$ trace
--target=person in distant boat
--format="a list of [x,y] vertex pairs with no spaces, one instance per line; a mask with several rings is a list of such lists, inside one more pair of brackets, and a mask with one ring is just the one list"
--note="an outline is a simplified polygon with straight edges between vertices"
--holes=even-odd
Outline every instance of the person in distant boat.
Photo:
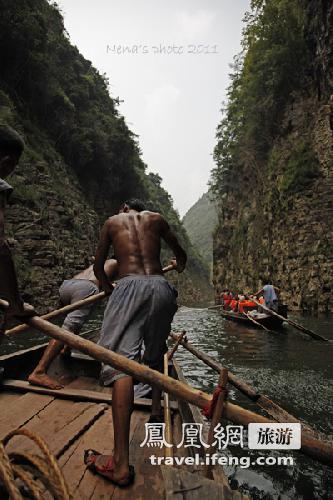
[[250,299],[252,298],[245,294],[243,299],[240,298],[238,306],[238,311],[241,313],[247,313],[252,310],[257,309],[257,304]]
[[[167,350],[166,341],[170,332],[172,319],[177,309],[177,290],[164,278],[160,259],[161,243],[163,239],[174,253],[175,258],[170,262],[179,273],[183,272],[186,264],[187,256],[162,214],[146,211],[143,203],[139,200],[131,200],[124,203],[118,214],[108,219],[103,226],[96,253],[94,271],[104,291],[108,293],[111,285],[104,271],[104,263],[111,245],[118,263],[119,282],[109,300],[105,311],[99,344],[130,359],[139,361],[143,341],[145,346],[143,361],[151,368],[162,371],[164,354]],[[133,378],[118,371],[109,365],[103,365],[101,377],[105,385],[113,384],[112,403],[114,434],[114,456],[102,455],[93,450],[86,450],[84,460],[87,466],[119,486],[129,486],[134,480],[134,468],[129,465],[129,435],[131,414],[133,406]],[[152,409],[151,422],[161,422],[161,390],[152,386]]]
[[5,221],[5,207],[13,190],[12,186],[3,180],[13,172],[17,164],[24,149],[24,144],[23,140],[16,131],[4,125],[0,125],[0,298],[5,300],[9,303],[9,307],[4,314],[0,310],[0,339],[4,331],[7,318],[13,316],[22,317],[31,316],[35,314],[33,307],[23,302],[19,291],[15,268],[9,247],[5,239],[4,223]]
[[[77,274],[71,279],[64,281],[59,289],[60,299],[63,305],[68,305],[98,293],[99,291],[99,284],[94,272],[92,263],[88,268]],[[64,344],[58,340],[52,339],[50,342],[37,366],[29,376],[28,380],[31,384],[46,387],[54,390],[58,390],[64,387],[59,382],[47,375],[47,371],[51,363],[57,356],[64,347]],[[62,327],[72,333],[79,334],[88,319],[93,308],[93,304],[70,312],[66,317],[63,323]],[[105,263],[104,267],[105,273],[109,280],[115,279],[117,272],[117,261],[113,259],[109,259]]]
[[233,312],[237,312],[238,310],[238,296],[239,295],[235,294],[234,295],[230,301],[230,308]]
[[[270,284],[266,284],[254,295],[258,298],[263,295],[265,302],[265,306],[272,310],[277,311],[278,309],[278,298],[277,293],[279,292],[279,288],[276,287]],[[267,281],[269,280],[261,280],[265,283],[269,282]]]
[[228,310],[230,307],[230,303],[233,297],[231,292],[227,289],[226,289],[222,292],[221,297],[222,295],[222,301],[223,309]]

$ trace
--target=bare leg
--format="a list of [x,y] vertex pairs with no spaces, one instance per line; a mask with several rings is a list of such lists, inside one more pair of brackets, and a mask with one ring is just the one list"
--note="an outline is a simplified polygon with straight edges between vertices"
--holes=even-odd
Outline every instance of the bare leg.
[[[133,381],[132,377],[127,376],[116,380],[113,386],[112,397],[112,409],[114,433],[114,453],[112,458],[110,455],[99,455],[93,458],[94,465],[98,468],[107,467],[110,462],[111,457],[112,467],[108,470],[104,470],[102,473],[103,476],[108,477],[112,480],[120,483],[128,479],[130,474],[129,463],[129,440],[130,422],[134,398]],[[92,460],[88,459],[88,463]]]
[[160,416],[162,412],[161,403],[161,399],[162,391],[158,388],[156,386],[152,386],[152,410],[151,412],[152,416]]
[[112,408],[114,432],[114,479],[125,477],[124,476],[129,473],[129,442],[130,422],[134,399],[133,381],[132,377],[127,376],[116,380],[113,386],[112,399]]
[[[161,418],[163,415],[161,404],[161,401],[162,391],[158,388],[156,386],[152,386],[152,402],[151,419],[154,420],[154,417],[158,417],[156,421],[158,422]],[[163,360],[155,369],[161,373],[163,373],[164,369]]]
[[50,342],[37,366],[36,367],[33,372],[29,375],[28,380],[32,385],[36,385],[46,387],[52,389],[60,389],[64,387],[55,380],[48,376],[46,372],[51,363],[57,356],[60,352],[63,347],[63,343],[59,341],[52,339]]

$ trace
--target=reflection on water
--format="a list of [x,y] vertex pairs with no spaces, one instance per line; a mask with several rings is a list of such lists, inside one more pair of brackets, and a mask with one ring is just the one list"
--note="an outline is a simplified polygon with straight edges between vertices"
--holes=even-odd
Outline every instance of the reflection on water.
[[[182,307],[176,315],[173,327],[175,331],[186,330],[189,341],[217,360],[235,374],[252,385],[260,392],[269,396],[288,411],[322,432],[329,438],[333,440],[332,405],[333,398],[332,377],[332,362],[333,342],[325,343],[314,341],[304,336],[288,326],[278,333],[271,333],[246,327],[224,320],[217,311]],[[333,472],[328,468],[298,453],[286,453],[285,456],[294,456],[294,467],[264,467],[252,466],[248,469],[230,467],[225,470],[235,485],[241,486],[257,499],[320,499],[331,498],[328,492],[333,490]],[[176,355],[190,384],[211,393],[217,382],[217,373],[180,347]],[[3,354],[25,348],[45,340],[40,334],[24,333],[8,339],[0,348],[0,353]],[[333,340],[333,320],[328,318],[305,318],[295,317],[296,321]],[[260,412],[256,405],[250,402],[231,387],[229,398],[253,411]],[[253,460],[264,452],[231,448],[233,456],[250,456]],[[86,326],[86,330],[100,326],[101,309]],[[277,452],[271,451],[267,456],[278,456]]]
[[[263,330],[249,328],[224,320],[217,311],[182,307],[175,318],[174,330],[186,330],[189,341],[217,360],[235,374],[252,385],[261,393],[269,396],[287,410],[333,440],[332,404],[333,398],[332,378],[333,373],[332,366],[333,343],[324,343],[311,340],[288,326],[277,333],[268,333]],[[281,498],[304,499],[316,499],[331,498],[328,492],[333,490],[333,471],[299,453],[288,453],[284,456],[294,456],[294,467],[265,467],[253,466],[249,469],[230,467],[225,471],[234,481],[234,485],[243,486],[255,498],[276,499]],[[217,374],[185,350],[180,348],[176,355],[187,378],[194,386],[212,392],[217,384]],[[333,340],[332,319],[294,318],[294,319]],[[233,456],[250,456],[252,461],[260,455],[279,456],[277,452],[272,451],[268,453],[254,450],[244,450],[231,448]],[[235,390],[230,390],[229,398],[253,411],[260,412],[259,408]]]

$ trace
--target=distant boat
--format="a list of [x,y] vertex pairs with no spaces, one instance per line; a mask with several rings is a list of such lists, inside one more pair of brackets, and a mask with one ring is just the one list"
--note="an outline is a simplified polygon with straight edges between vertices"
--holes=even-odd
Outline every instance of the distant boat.
[[[268,329],[274,329],[281,327],[283,323],[283,320],[279,318],[268,313],[259,312],[256,310],[248,311],[247,314],[236,312],[229,310],[225,310],[221,308],[220,312],[223,317],[228,320],[237,322],[245,324],[253,327],[257,327],[262,326]],[[278,313],[286,318],[287,315],[287,305],[279,305]],[[255,324],[258,323],[258,325]]]

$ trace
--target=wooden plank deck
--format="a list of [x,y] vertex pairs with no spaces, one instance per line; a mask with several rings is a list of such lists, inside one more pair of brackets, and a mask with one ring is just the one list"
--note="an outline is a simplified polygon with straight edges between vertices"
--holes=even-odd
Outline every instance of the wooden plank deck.
[[[6,392],[1,392],[0,397],[1,412],[0,423],[0,432],[1,438],[10,431],[24,426],[45,439],[51,451],[57,458],[74,499],[123,499],[127,498],[140,499],[147,498],[161,499],[165,497],[163,479],[159,467],[151,465],[148,459],[152,452],[148,447],[139,448],[145,436],[145,424],[148,420],[150,412],[134,410],[131,421],[130,442],[130,456],[136,472],[136,480],[132,486],[123,490],[115,487],[109,482],[87,470],[83,460],[85,450],[91,448],[96,449],[102,453],[108,454],[112,453],[113,445],[112,413],[110,408],[107,404],[92,402],[75,402],[57,398],[47,395],[30,392],[20,396],[19,394],[9,396]],[[83,376],[65,387],[69,390],[91,390],[96,387],[96,394],[105,395],[110,394],[110,389],[97,386],[93,380]],[[7,451],[21,451],[38,453],[36,446],[25,437],[16,435],[7,446]],[[163,451],[155,447],[153,453],[158,456],[163,455]]]
[[[208,498],[212,500],[216,498],[233,499],[239,498],[229,488],[222,473],[222,480],[208,481],[197,473],[203,468],[199,466],[165,467],[151,464],[149,458],[153,453],[156,457],[164,456],[164,449],[139,446],[145,439],[145,426],[150,414],[150,400],[139,409],[135,409],[132,415],[130,434],[130,462],[134,466],[136,475],[134,484],[125,489],[118,488],[108,481],[88,470],[84,463],[84,450],[93,448],[104,454],[111,454],[113,450],[112,412],[109,403],[112,397],[112,389],[99,386],[95,378],[79,377],[67,385],[64,390],[68,396],[78,396],[75,401],[61,398],[59,392],[51,390],[49,394],[36,393],[30,390],[23,395],[12,393],[14,389],[23,390],[30,387],[23,381],[7,381],[0,395],[0,439],[10,431],[22,427],[29,429],[45,439],[51,451],[55,455],[62,470],[72,496],[73,500],[124,500],[130,498],[134,500],[174,498]],[[200,420],[198,415],[191,414],[200,411],[190,405],[189,415],[184,414],[183,419],[178,411],[174,412],[173,435],[175,444],[179,443],[181,439],[183,421]],[[35,444],[22,436],[15,436],[7,447],[7,451],[23,451],[38,454]],[[185,456],[192,453],[188,448],[173,447],[175,456]],[[46,491],[43,498],[49,500],[50,496]],[[174,408],[178,408],[178,404],[173,403]],[[180,404],[180,411],[185,406]]]

